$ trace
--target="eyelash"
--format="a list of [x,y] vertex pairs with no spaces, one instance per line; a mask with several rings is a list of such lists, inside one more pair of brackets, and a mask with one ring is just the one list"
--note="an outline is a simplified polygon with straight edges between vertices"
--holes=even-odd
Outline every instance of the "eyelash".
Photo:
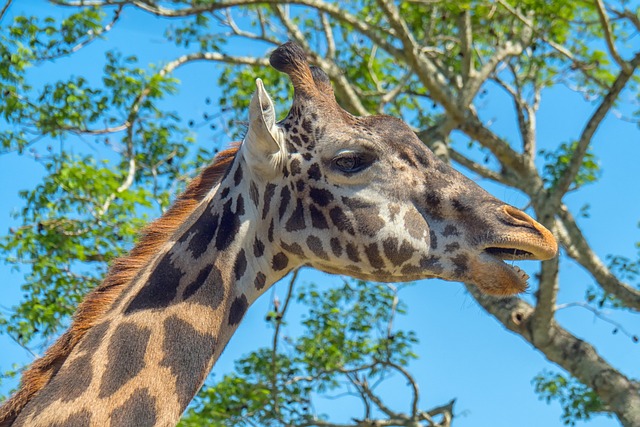
[[[359,172],[372,164],[375,158],[369,154],[352,151],[344,151],[339,153],[332,159],[332,167],[344,173],[348,173],[350,174]],[[352,162],[340,165],[345,162],[344,161]]]

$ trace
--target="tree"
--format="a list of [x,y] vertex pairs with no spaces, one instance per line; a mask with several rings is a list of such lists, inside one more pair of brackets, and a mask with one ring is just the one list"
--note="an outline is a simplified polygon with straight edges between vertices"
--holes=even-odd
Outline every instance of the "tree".
[[[385,113],[403,117],[435,153],[477,176],[518,192],[538,219],[557,236],[563,248],[562,257],[541,264],[539,273],[530,281],[534,298],[490,299],[468,285],[467,290],[486,311],[564,371],[542,373],[533,381],[542,398],[560,401],[568,424],[600,412],[614,414],[624,426],[640,425],[640,390],[637,382],[605,360],[593,344],[579,338],[562,325],[557,314],[566,307],[580,307],[607,319],[604,310],[640,311],[640,254],[600,253],[590,246],[583,226],[589,206],[574,208],[570,197],[597,183],[601,173],[593,138],[611,114],[638,124],[640,110],[633,111],[638,95],[640,51],[634,38],[640,30],[639,11],[626,2],[517,1],[427,2],[363,1],[341,5],[319,0],[276,1],[230,0],[220,1],[54,0],[64,17],[34,17],[23,14],[2,25],[0,83],[3,96],[0,151],[23,153],[42,165],[47,173],[35,188],[21,193],[24,206],[15,216],[21,223],[0,240],[0,252],[5,262],[24,271],[24,298],[0,319],[1,331],[27,347],[57,334],[84,293],[98,283],[109,261],[130,247],[142,222],[168,205],[170,198],[212,154],[210,149],[191,149],[193,137],[222,125],[225,133],[239,135],[241,128],[229,111],[246,111],[256,74],[271,82],[280,100],[288,98],[286,80],[268,68],[265,51],[290,38],[305,48],[311,61],[329,73],[341,106],[358,115]],[[138,9],[159,17],[168,23],[165,39],[176,44],[181,53],[171,61],[148,69],[113,50],[107,52],[100,82],[81,75],[35,85],[30,70],[82,52],[117,29],[124,12]],[[218,82],[224,90],[218,113],[187,121],[168,107],[165,98],[177,90],[176,70],[198,61],[211,61],[225,65]],[[539,140],[537,114],[543,98],[562,85],[580,93],[591,108],[578,133],[554,146]],[[581,265],[593,282],[581,300],[558,305],[558,289],[576,285],[563,281],[562,265]],[[482,110],[483,97],[499,92],[508,97],[512,107],[503,119],[512,121],[514,131],[506,136],[490,125]],[[240,375],[215,385],[239,393],[251,393],[243,367],[263,359],[254,355],[240,362]],[[275,358],[271,370],[301,369],[297,359]],[[266,387],[271,394],[254,398],[270,400],[275,412],[286,390]],[[366,395],[365,378],[353,373],[352,386]],[[220,404],[204,389],[199,405]],[[0,11],[1,20],[12,5],[8,0]],[[638,338],[618,324],[614,330]],[[372,396],[362,396],[385,412]],[[82,150],[83,141],[98,151]],[[293,400],[297,412],[305,402]],[[275,319],[276,341],[280,318]],[[194,408],[185,423],[198,413]],[[361,420],[350,425],[370,425]],[[324,378],[316,371],[314,381]],[[395,368],[388,363],[381,370]]]

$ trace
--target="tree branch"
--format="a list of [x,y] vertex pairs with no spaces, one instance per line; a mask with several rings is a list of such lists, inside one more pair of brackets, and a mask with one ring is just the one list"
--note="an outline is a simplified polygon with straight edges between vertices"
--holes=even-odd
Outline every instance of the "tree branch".
[[500,138],[487,128],[484,125],[476,115],[471,113],[467,119],[459,124],[460,129],[473,139],[479,142],[493,153],[502,165],[523,176],[528,172],[528,166],[517,152],[512,149],[507,141]]
[[0,21],[2,20],[5,14],[8,10],[12,2],[12,0],[7,0],[6,2],[0,11]]
[[276,310],[275,329],[272,341],[271,362],[272,375],[271,380],[271,388],[273,403],[273,409],[276,419],[280,420],[280,413],[278,400],[277,367],[277,351],[280,329],[282,324],[282,320],[287,311],[290,302],[293,295],[293,291],[300,269],[298,268],[293,271],[291,279],[289,283],[284,305],[280,311]]
[[367,382],[365,378],[363,381],[358,381],[357,384],[362,390],[380,410],[386,414],[389,418],[396,419],[406,421],[407,417],[393,411],[372,391]]
[[550,339],[549,333],[551,322],[553,321],[556,307],[557,293],[559,289],[558,270],[559,272],[559,256],[552,259],[541,263],[541,270],[540,274],[539,287],[536,293],[537,301],[531,322],[532,326],[532,333],[535,337],[536,342],[540,343]]
[[327,45],[327,50],[325,58],[330,59],[335,58],[336,51],[335,40],[333,35],[333,31],[330,22],[325,13],[320,12],[320,16],[323,30],[325,37]]
[[460,111],[452,93],[448,90],[448,82],[446,78],[430,58],[424,55],[406,25],[406,23],[401,17],[397,7],[391,0],[377,0],[391,26],[397,34],[404,47],[404,55],[393,55],[400,59],[404,58],[416,71],[420,79],[429,91],[432,98],[442,105],[449,115],[459,123],[465,120],[465,115],[463,111]]
[[449,146],[449,155],[452,160],[469,170],[483,177],[505,185],[514,186],[515,182],[504,175],[490,169],[484,167],[468,158],[456,150]]
[[482,67],[467,83],[463,88],[460,98],[461,105],[465,106],[471,103],[477,94],[482,85],[496,69],[496,68],[505,58],[521,54],[525,46],[530,42],[531,32],[523,34],[522,40],[514,42],[508,41],[497,49],[493,55]]
[[637,336],[626,329],[622,324],[611,319],[607,317],[604,313],[592,306],[585,302],[570,302],[572,303],[567,303],[556,306],[556,311],[564,310],[564,309],[577,307],[582,308],[586,310],[591,312],[594,316],[605,322],[614,326],[615,328],[613,333],[622,332],[626,336],[630,338],[635,342],[637,342],[638,338]]
[[518,334],[545,355],[547,359],[557,364],[597,393],[601,401],[605,404],[616,414],[623,425],[628,427],[640,425],[640,386],[617,370],[599,355],[594,347],[588,343],[576,337],[552,320],[549,327],[549,338],[538,343],[536,334],[532,333],[532,317],[535,309],[524,301],[516,297],[506,298],[495,298],[482,294],[474,285],[466,285],[467,289],[481,306],[500,321],[506,328]]
[[327,3],[321,0],[295,0],[291,1],[275,0],[222,0],[197,6],[175,9],[166,8],[152,1],[128,0],[79,0],[75,1],[51,0],[55,4],[72,7],[85,6],[103,6],[131,4],[145,11],[158,16],[173,18],[195,15],[206,12],[211,12],[235,6],[262,4],[281,4],[288,3],[306,6],[326,13],[335,19],[346,24],[371,39],[373,43],[378,45],[388,52],[397,57],[404,57],[402,50],[396,48],[384,37],[379,34],[381,29],[370,25],[360,18],[349,13],[344,8],[332,3]]
[[578,141],[576,149],[573,154],[565,172],[560,178],[552,191],[550,200],[551,204],[557,205],[567,191],[578,173],[593,136],[599,127],[605,117],[632,76],[636,69],[640,64],[640,52],[638,52],[626,68],[622,69],[608,92],[604,97],[595,111],[589,119]]
[[472,35],[471,18],[469,10],[465,10],[458,16],[457,23],[460,41],[460,49],[462,57],[461,62],[461,66],[463,86],[466,85],[475,72],[473,64]]
[[620,300],[625,307],[636,311],[640,311],[640,291],[621,281],[605,266],[601,260],[592,250],[575,221],[575,220],[565,205],[562,204],[558,212],[559,222],[557,230],[562,244],[566,251],[568,256],[575,260],[586,269],[595,278],[602,289]]
[[617,50],[613,36],[610,22],[602,0],[594,0],[598,14],[598,15],[604,34],[605,41],[610,54],[615,61],[621,68],[623,70],[628,73],[632,73],[629,63],[622,59]]
[[[574,66],[582,71],[587,78],[595,83],[602,88],[607,89],[607,84],[586,72],[584,68],[584,63],[578,59],[568,50],[561,45],[545,37],[541,34],[537,34],[538,37],[557,52],[571,61]],[[505,0],[497,0],[497,2],[507,10],[511,14],[528,27],[533,30],[535,30],[533,23],[510,5]]]

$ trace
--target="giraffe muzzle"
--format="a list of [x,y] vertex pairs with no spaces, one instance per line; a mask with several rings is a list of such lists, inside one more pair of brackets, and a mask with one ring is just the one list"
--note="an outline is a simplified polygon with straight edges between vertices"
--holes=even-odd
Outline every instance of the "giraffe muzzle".
[[524,260],[547,260],[556,256],[558,248],[556,240],[551,232],[524,212],[509,205],[504,205],[499,208],[499,220],[503,225],[501,232],[491,242],[484,242],[479,255],[470,262],[470,275],[474,283],[485,293],[501,296],[511,295],[525,291],[527,286],[528,275],[517,266],[506,263],[505,261]]
[[558,248],[556,240],[549,230],[522,211],[509,205],[504,205],[499,208],[498,220],[504,225],[495,242],[486,242],[482,250],[490,255],[503,260],[547,260],[556,256]]

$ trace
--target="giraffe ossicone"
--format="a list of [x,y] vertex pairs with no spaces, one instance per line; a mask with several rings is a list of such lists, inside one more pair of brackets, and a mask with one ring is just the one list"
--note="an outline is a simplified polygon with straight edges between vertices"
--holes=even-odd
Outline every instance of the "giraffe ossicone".
[[387,116],[355,117],[338,106],[328,77],[323,71],[308,64],[302,48],[288,42],[271,53],[271,66],[288,75],[294,87],[293,103],[287,116],[277,123],[274,105],[260,79],[250,106],[249,128],[242,144],[224,152],[195,179],[164,216],[149,226],[130,255],[115,262],[101,285],[83,300],[68,331],[24,373],[19,390],[0,409],[0,426],[174,426],[226,345],[251,303],[292,269],[306,264],[327,272],[376,281],[407,281],[432,277],[473,283],[486,293],[506,296],[526,290],[526,274],[503,261],[517,259],[547,259],[555,256],[558,247],[551,233],[524,212],[503,203],[440,160],[423,144],[403,121]]

